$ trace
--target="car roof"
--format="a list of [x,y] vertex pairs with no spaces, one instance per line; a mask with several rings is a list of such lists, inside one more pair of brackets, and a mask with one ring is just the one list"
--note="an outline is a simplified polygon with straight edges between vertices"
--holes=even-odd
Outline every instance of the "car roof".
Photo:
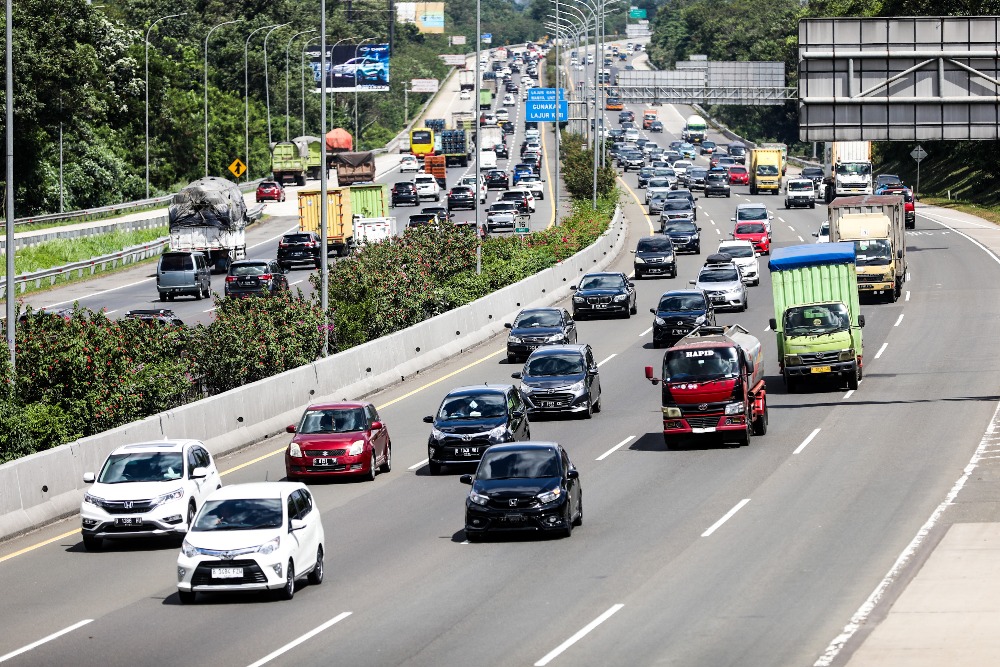
[[272,260],[264,259],[244,259],[242,260],[237,260],[232,262],[230,266],[241,266],[256,265],[267,264]]
[[488,449],[491,451],[501,451],[505,452],[551,450],[558,452],[560,448],[558,443],[553,442],[531,441],[523,441],[493,445]]
[[214,500],[273,498],[279,498],[287,496],[295,490],[306,488],[304,484],[297,482],[274,481],[272,482],[255,482],[226,485],[211,493],[209,499]]
[[732,240],[725,240],[720,242],[720,248],[727,247],[749,246],[752,247],[753,245],[751,241],[742,239],[736,239]]
[[482,385],[470,385],[458,387],[451,390],[447,393],[447,396],[452,396],[475,395],[485,393],[494,393],[498,394],[507,393],[514,389],[512,384],[484,384]]
[[186,439],[179,439],[177,440],[149,441],[123,445],[113,450],[112,454],[154,452],[182,452],[186,446],[193,444],[204,446],[202,442],[196,440]]
[[310,404],[305,410],[321,410],[344,409],[362,408],[371,404],[367,402],[355,401],[344,401],[340,402],[322,403]]
[[704,297],[705,295],[703,290],[699,289],[682,289],[678,290],[669,290],[660,295],[660,300],[668,296],[688,296],[695,295]]
[[561,345],[548,345],[537,348],[531,354],[529,358],[539,357],[571,352],[585,355],[588,345],[586,344],[563,344]]
[[752,203],[737,204],[737,210],[743,209],[756,208],[762,208],[766,209],[767,208],[765,204],[757,202],[750,202]]

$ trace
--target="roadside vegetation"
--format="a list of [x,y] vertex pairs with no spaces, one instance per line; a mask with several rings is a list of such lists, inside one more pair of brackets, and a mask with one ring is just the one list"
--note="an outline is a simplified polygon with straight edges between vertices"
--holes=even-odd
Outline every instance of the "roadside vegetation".
[[[129,247],[151,242],[166,237],[169,229],[163,226],[155,228],[122,232],[115,232],[75,238],[56,239],[43,242],[17,250],[15,257],[15,269],[18,275],[60,266],[110,254]],[[4,268],[0,269],[0,276],[5,274],[5,255],[0,254],[0,262]]]

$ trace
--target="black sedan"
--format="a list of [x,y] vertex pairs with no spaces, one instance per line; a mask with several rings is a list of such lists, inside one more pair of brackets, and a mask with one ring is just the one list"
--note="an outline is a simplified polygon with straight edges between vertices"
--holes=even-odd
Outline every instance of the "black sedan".
[[662,133],[664,129],[663,122],[658,120],[652,122],[650,126],[650,132],[655,132]]
[[667,275],[671,278],[675,278],[677,274],[677,267],[673,244],[669,236],[656,236],[644,237],[639,240],[635,251],[634,266],[635,278],[640,279],[648,275]]
[[638,187],[641,189],[647,187],[648,182],[650,178],[654,176],[655,172],[654,168],[650,167],[644,167],[639,170],[638,177]]
[[478,541],[489,533],[512,531],[553,532],[569,538],[574,526],[583,524],[582,491],[578,472],[563,447],[555,443],[524,443],[491,446],[484,455],[475,475],[463,475],[459,480],[472,486],[466,501],[466,520],[465,535],[470,542]]
[[710,301],[704,291],[695,289],[693,290],[675,290],[666,292],[662,295],[656,308],[651,308],[650,312],[654,314],[653,331],[653,347],[657,348],[672,345],[692,331],[695,327],[704,325],[715,326],[715,313]]
[[509,189],[509,178],[507,172],[500,170],[490,170],[486,176],[486,181],[487,189],[501,189],[505,190]]
[[573,297],[573,309],[574,319],[595,314],[613,313],[629,317],[637,312],[637,294],[633,283],[622,272],[604,272],[585,274],[579,284],[570,287],[575,293]]
[[461,208],[465,208],[474,210],[476,207],[476,194],[474,189],[468,186],[455,186],[447,193],[447,207],[449,211]]
[[414,206],[418,206],[420,202],[416,187],[413,183],[409,181],[394,183],[391,192],[391,206],[409,205]]
[[522,310],[512,323],[505,323],[505,327],[510,330],[507,343],[507,358],[510,363],[526,357],[540,346],[576,343],[578,334],[575,321],[565,309],[557,308],[536,308]]
[[269,295],[288,290],[289,284],[284,271],[276,260],[239,260],[231,263],[226,277],[224,293],[226,297],[236,297],[262,295]]

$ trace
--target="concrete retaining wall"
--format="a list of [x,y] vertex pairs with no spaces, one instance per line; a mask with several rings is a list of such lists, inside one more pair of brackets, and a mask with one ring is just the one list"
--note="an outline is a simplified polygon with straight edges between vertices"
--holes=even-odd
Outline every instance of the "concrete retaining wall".
[[126,443],[168,438],[191,438],[204,441],[215,456],[283,432],[285,426],[298,420],[305,405],[315,401],[352,399],[383,389],[497,334],[521,308],[551,304],[569,295],[569,289],[585,272],[604,269],[621,252],[628,232],[620,206],[608,231],[591,246],[563,262],[472,303],[393,334],[290,371],[96,435],[0,466],[0,540],[78,511],[84,490],[83,472],[97,471],[110,451]]

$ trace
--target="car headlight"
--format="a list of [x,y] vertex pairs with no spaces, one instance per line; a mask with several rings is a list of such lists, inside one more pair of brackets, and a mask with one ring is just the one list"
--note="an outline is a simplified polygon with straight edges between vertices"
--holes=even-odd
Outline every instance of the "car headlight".
[[173,500],[182,499],[185,494],[183,488],[180,488],[160,496],[154,501],[154,507]]
[[447,434],[443,432],[432,426],[431,435],[432,439],[437,440],[441,440],[446,438]]
[[508,432],[506,425],[501,425],[492,429],[487,433],[487,437],[492,441],[502,441],[507,438]]
[[725,415],[736,415],[743,414],[744,410],[744,402],[734,402],[726,405],[725,408]]
[[560,333],[561,334],[556,334],[549,336],[546,340],[546,342],[555,342],[553,343],[563,342],[565,339],[565,335]]
[[654,323],[658,326],[664,326],[666,321],[662,318],[658,316],[654,316]]
[[636,258],[635,256],[634,263],[637,264],[644,264],[645,260],[642,258],[637,256]]
[[727,296],[734,297],[738,297],[743,293],[742,290],[738,289],[732,289],[727,292]]
[[199,550],[195,547],[189,543],[187,539],[184,539],[181,548],[182,554],[186,557],[190,558],[194,557],[199,554]]
[[508,340],[509,343],[522,343],[522,339],[520,337],[512,335],[509,335]]
[[292,442],[289,446],[289,456],[295,458],[300,458],[303,456],[301,448],[298,443]]
[[541,493],[537,496],[540,503],[545,504],[553,503],[561,496],[562,492],[560,487],[557,487],[551,490]]
[[842,350],[839,355],[839,361],[846,362],[852,361],[856,358],[855,351],[852,347],[851,349]]
[[356,456],[362,454],[364,450],[365,442],[362,440],[357,440],[352,443],[348,451],[348,455],[352,456]]
[[620,302],[625,300],[628,298],[628,294],[623,294],[619,295],[615,295],[613,300],[616,302]]
[[676,419],[682,417],[682,412],[680,408],[676,407],[661,407],[662,415],[666,418]]
[[575,303],[584,303],[585,299],[584,298],[579,296],[575,296],[573,299],[574,304]]
[[798,355],[786,355],[785,360],[785,366],[797,366],[802,365],[802,358]]
[[84,502],[89,503],[98,507],[102,507],[104,500],[101,498],[93,495],[87,492],[84,497]]
[[469,494],[469,499],[474,503],[481,506],[484,506],[488,504],[489,498],[486,496],[479,493],[472,489]]
[[273,553],[279,548],[280,544],[280,535],[261,545],[257,548],[257,552],[263,555],[267,555]]
[[571,392],[576,392],[583,391],[585,387],[585,383],[582,379],[581,381],[575,383],[565,388]]

